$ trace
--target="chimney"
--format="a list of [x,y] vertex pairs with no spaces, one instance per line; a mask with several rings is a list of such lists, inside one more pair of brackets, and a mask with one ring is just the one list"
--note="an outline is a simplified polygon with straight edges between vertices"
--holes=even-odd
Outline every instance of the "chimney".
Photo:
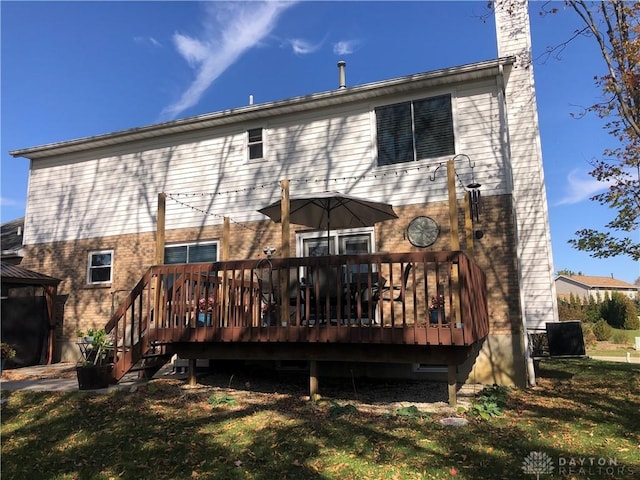
[[339,89],[346,89],[345,72],[346,62],[344,61],[339,61],[337,64],[339,71]]

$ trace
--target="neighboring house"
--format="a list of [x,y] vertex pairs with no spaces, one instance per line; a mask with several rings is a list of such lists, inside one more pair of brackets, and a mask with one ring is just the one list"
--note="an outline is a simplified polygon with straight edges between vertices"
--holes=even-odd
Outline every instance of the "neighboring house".
[[[31,159],[24,239],[24,265],[61,278],[60,292],[67,294],[61,351],[64,359],[77,357],[74,329],[104,325],[121,300],[155,262],[158,194],[167,193],[164,263],[219,261],[225,248],[227,259],[260,259],[265,247],[280,245],[279,228],[256,211],[281,197],[281,180],[290,180],[291,196],[333,190],[392,204],[399,218],[372,227],[331,231],[334,253],[451,251],[446,162],[455,157],[456,177],[466,185],[473,180],[482,184],[483,211],[473,227],[484,235],[475,242],[474,259],[487,275],[490,332],[459,371],[461,381],[513,384],[526,384],[526,328],[557,320],[556,298],[533,78],[527,3],[518,2],[513,9],[495,8],[499,58],[301,97],[259,104],[113,133],[12,151],[13,156]],[[434,218],[441,228],[434,244],[424,248],[412,246],[405,235],[408,223],[421,214]],[[326,232],[315,232],[301,226],[292,235],[292,256],[306,256],[326,240]],[[222,244],[225,217],[230,219],[231,244]],[[462,239],[462,249],[468,251],[470,239]],[[463,189],[458,183],[458,202],[461,206]]]
[[640,294],[640,287],[611,277],[601,276],[567,275],[560,275],[555,279],[556,291],[560,298],[567,299],[572,295],[578,299],[585,301],[590,297],[597,301],[602,301],[611,296],[611,294],[616,293],[623,295],[633,300]]
[[0,227],[0,260],[5,263],[17,265],[21,263],[22,259],[22,247],[24,224],[24,217],[3,223]]

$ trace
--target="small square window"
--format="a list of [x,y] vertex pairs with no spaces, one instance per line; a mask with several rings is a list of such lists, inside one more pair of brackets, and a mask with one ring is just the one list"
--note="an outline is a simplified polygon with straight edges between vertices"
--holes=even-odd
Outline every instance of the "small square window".
[[104,251],[99,251],[89,252],[88,261],[88,267],[87,284],[107,284],[112,282],[113,250],[108,250]]
[[264,146],[263,135],[263,128],[255,128],[247,131],[248,139],[248,150],[249,160],[263,159],[264,155],[263,146]]

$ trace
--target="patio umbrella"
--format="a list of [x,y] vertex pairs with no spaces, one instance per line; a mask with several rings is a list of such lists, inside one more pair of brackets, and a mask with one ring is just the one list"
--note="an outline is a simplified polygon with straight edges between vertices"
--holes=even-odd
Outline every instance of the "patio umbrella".
[[[294,196],[290,198],[290,222],[315,228],[327,230],[327,240],[329,245],[331,228],[352,228],[372,226],[383,221],[398,218],[391,205],[344,194],[336,191],[329,191],[305,196]],[[276,222],[281,222],[281,201],[279,200],[257,211],[269,217]]]

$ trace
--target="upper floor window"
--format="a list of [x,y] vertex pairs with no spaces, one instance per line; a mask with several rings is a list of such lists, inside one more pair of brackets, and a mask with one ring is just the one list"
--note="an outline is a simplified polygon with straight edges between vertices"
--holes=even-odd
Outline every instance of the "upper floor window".
[[455,153],[451,99],[451,94],[404,102],[375,108],[377,134],[378,166],[397,164],[448,155]]
[[102,251],[95,251],[89,252],[88,260],[87,284],[106,284],[112,282],[113,250],[104,250]]
[[190,263],[209,262],[213,262],[217,261],[218,246],[218,242],[209,242],[205,243],[194,243],[165,246],[164,263],[167,264]]
[[247,133],[248,143],[248,156],[249,160],[263,159],[264,152],[263,129],[261,128],[249,129]]

